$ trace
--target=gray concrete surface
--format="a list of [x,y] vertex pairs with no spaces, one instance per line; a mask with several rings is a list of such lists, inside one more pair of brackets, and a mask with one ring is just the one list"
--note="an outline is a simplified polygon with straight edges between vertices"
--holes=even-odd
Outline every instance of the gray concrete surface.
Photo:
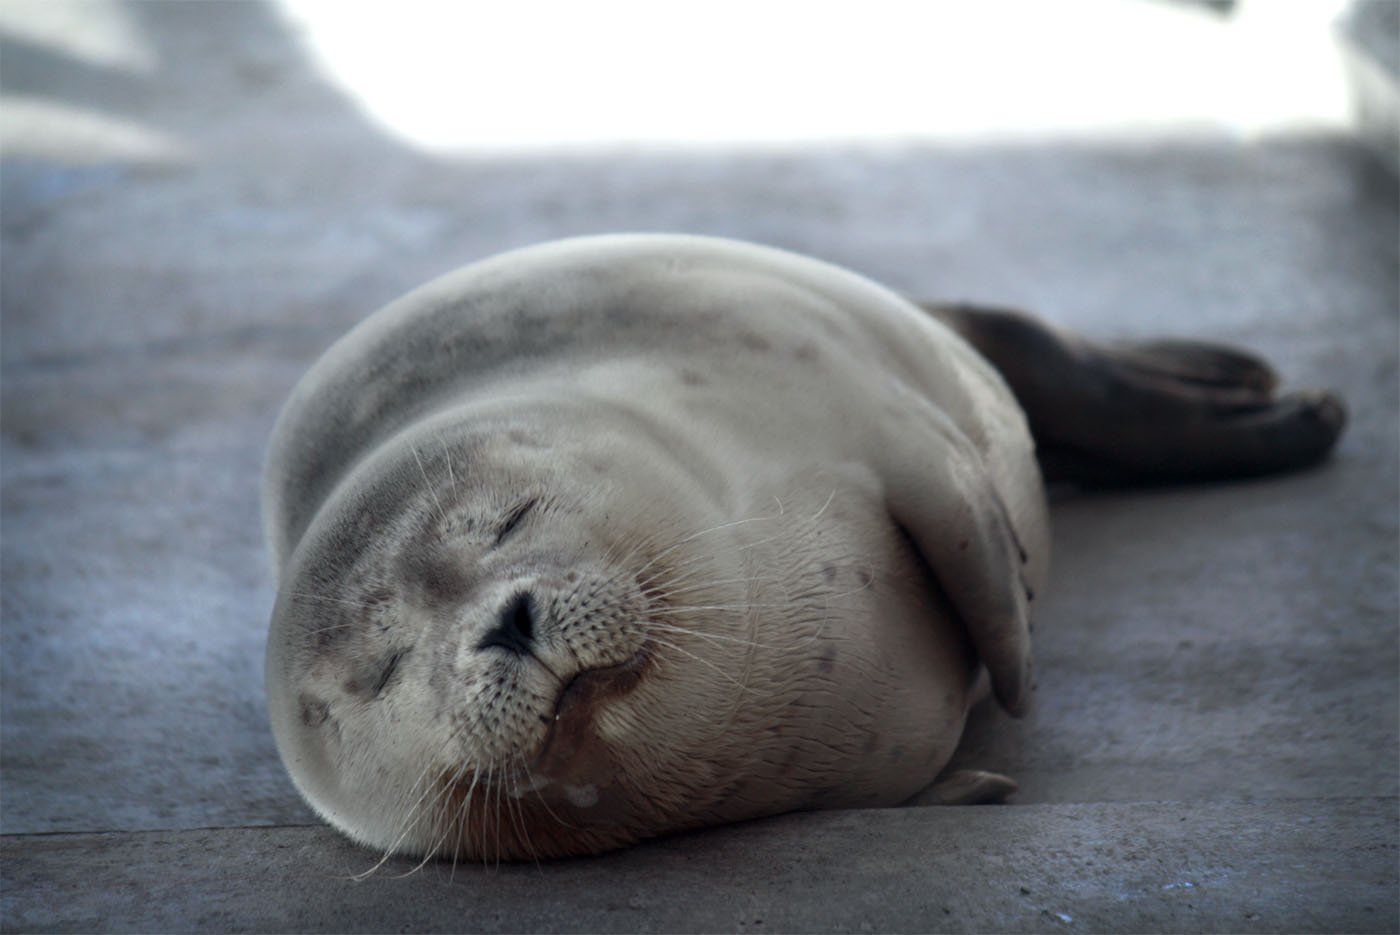
[[395,860],[361,883],[352,878],[371,868],[376,858],[325,828],[218,829],[97,835],[51,835],[27,839],[7,868],[7,883],[31,893],[7,914],[7,930],[206,930],[407,931],[433,929],[493,932],[570,931],[827,932],[916,931],[1386,931],[1393,927],[1393,798],[1326,798],[1245,803],[1149,803],[862,811],[796,815],[650,842],[615,855],[543,865],[457,866]]
[[[1210,124],[1133,136],[483,154],[435,155],[385,134],[313,62],[274,7],[246,4],[110,4],[150,53],[144,71],[68,55],[0,26],[0,447],[0,923],[5,931],[427,930],[1400,931],[1400,714],[1397,571],[1400,560],[1400,233],[1395,182],[1341,129],[1247,137]],[[272,597],[257,516],[261,448],[282,397],[318,352],[360,316],[430,276],[489,253],[554,236],[617,229],[682,230],[750,238],[836,260],[916,295],[1018,303],[1097,336],[1192,335],[1249,345],[1272,357],[1293,383],[1334,385],[1349,399],[1354,420],[1333,461],[1313,472],[1263,481],[1062,498],[1056,505],[1056,568],[1038,615],[1039,708],[1022,722],[980,710],[957,759],[1018,777],[1023,789],[1008,807],[802,815],[679,837],[596,859],[519,867],[389,865],[362,883],[348,879],[376,861],[321,826],[297,798],[274,752],[262,696],[262,634]]]

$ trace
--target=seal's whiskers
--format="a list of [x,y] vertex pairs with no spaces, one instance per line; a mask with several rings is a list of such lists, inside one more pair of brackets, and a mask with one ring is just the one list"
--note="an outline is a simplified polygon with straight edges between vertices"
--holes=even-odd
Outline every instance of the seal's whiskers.
[[741,692],[747,688],[744,682],[735,678],[718,665],[676,644],[658,637],[653,637],[654,642],[684,655],[720,676],[724,680],[736,686]]
[[438,497],[434,486],[429,478],[416,445],[411,445],[411,450],[418,467],[423,477],[425,488],[432,497],[434,502],[437,507],[440,518],[445,522],[448,522],[448,517]]

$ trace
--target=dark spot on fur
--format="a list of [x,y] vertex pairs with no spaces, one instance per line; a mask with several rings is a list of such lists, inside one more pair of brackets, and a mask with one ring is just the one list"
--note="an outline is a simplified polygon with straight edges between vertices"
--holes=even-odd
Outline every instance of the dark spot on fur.
[[838,569],[833,565],[828,564],[823,566],[822,571],[824,580],[829,584],[835,584],[838,577]]
[[794,354],[795,359],[803,363],[811,363],[816,361],[820,357],[820,353],[814,344],[807,342],[800,345],[795,349]]
[[869,587],[874,581],[873,575],[869,571],[863,570],[857,571],[857,578],[861,587]]
[[472,589],[472,578],[459,560],[421,547],[407,550],[400,561],[400,569],[404,580],[417,583],[426,602],[437,605],[461,602]]
[[398,504],[391,502],[385,510],[366,509],[346,512],[338,522],[334,524],[320,550],[340,567],[351,567],[363,552],[367,543],[375,540],[383,524],[386,513]]
[[531,449],[540,449],[548,446],[548,442],[522,429],[512,429],[506,434],[510,441],[519,447]]
[[765,338],[751,332],[747,332],[740,335],[739,339],[745,348],[758,352],[767,352],[771,351],[771,343]]
[[357,597],[358,603],[376,608],[391,601],[393,597],[393,593],[389,588],[382,586],[377,586],[365,592]]
[[303,693],[299,697],[301,722],[307,727],[313,729],[320,727],[329,718],[329,707],[327,703],[309,694]]
[[836,654],[834,649],[827,649],[816,661],[818,670],[823,673],[829,673],[833,670],[835,662]]
[[461,597],[465,589],[464,578],[455,567],[446,562],[438,561],[426,564],[421,581],[426,591],[433,597],[441,601],[447,601]]
[[680,370],[680,379],[685,385],[695,387],[708,385],[709,381],[707,377],[695,370],[688,368]]

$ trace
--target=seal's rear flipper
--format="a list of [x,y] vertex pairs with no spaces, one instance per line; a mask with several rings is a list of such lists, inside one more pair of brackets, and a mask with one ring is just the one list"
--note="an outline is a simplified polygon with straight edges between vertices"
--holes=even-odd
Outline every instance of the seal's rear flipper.
[[922,306],[959,333],[1000,371],[1026,412],[1046,474],[1050,479],[1109,485],[1241,477],[1303,468],[1325,458],[1346,424],[1345,408],[1339,397],[1328,391],[1305,391],[1275,397],[1276,375],[1266,363],[1247,353],[1223,347],[1183,341],[1162,341],[1107,347],[1064,334],[1022,313],[963,305],[926,305]]
[[1001,774],[978,770],[953,770],[942,775],[935,783],[912,798],[907,804],[918,805],[963,805],[1000,804],[1017,791],[1017,783],[1011,778]]

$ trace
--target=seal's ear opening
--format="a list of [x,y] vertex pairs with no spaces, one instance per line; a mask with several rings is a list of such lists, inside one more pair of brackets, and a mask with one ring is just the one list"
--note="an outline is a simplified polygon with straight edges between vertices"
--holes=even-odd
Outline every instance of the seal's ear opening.
[[1025,411],[1047,480],[1093,486],[1169,483],[1255,476],[1301,469],[1326,459],[1348,421],[1341,397],[1327,390],[1304,390],[1277,396],[1278,376],[1267,362],[1243,350],[1190,341],[1155,341],[1106,346],[1065,334],[1023,313],[964,305],[924,304],[925,308],[967,340],[1001,373]]

